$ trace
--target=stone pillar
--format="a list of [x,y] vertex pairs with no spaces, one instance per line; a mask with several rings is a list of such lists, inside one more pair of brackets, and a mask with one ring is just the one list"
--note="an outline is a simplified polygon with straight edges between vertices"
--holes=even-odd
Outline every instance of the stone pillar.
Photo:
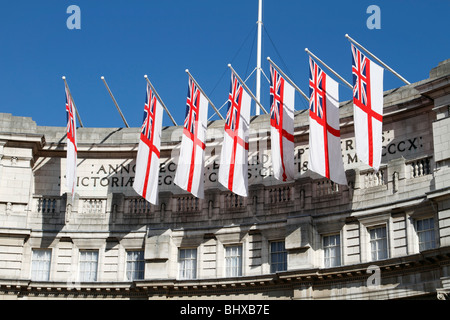
[[387,176],[388,189],[392,190],[392,193],[402,192],[402,187],[404,186],[405,174],[405,159],[402,157],[389,161],[387,169],[387,173],[388,177]]
[[171,230],[149,230],[147,236],[145,240],[145,247],[144,258],[146,263],[145,270],[146,279],[165,279],[169,278],[170,239],[171,239]]
[[288,253],[288,270],[303,268],[310,268],[314,266],[313,251],[311,248],[313,243],[313,232],[312,217],[308,215],[309,216],[299,217],[289,219],[286,228],[286,232],[285,247]]
[[434,191],[427,196],[438,203],[438,212],[439,230],[440,246],[446,246],[450,245],[450,231],[448,227],[450,224],[450,190],[448,182],[450,179],[450,77],[448,76],[450,72],[450,59],[443,61],[435,68],[430,71],[430,80],[415,87],[421,95],[433,101],[434,106],[432,110],[436,112],[436,120],[432,123],[434,152],[433,156],[435,164],[434,177]]

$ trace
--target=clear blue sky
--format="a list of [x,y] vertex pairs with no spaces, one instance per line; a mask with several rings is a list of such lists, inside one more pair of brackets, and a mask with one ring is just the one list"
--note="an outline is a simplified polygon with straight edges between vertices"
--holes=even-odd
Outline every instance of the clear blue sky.
[[[0,2],[0,112],[31,117],[40,125],[53,126],[66,126],[63,74],[66,78],[85,127],[124,127],[123,123],[100,77],[105,77],[130,126],[137,127],[141,125],[145,97],[146,73],[179,125],[183,123],[188,79],[184,69],[188,68],[218,108],[227,100],[230,74],[227,64],[231,62],[236,71],[245,79],[256,66],[256,26],[258,0],[159,0],[69,0],[17,0]],[[343,36],[347,33],[412,83],[428,78],[429,71],[441,61],[450,58],[450,42],[448,20],[450,9],[450,0],[372,1],[344,1],[264,0],[263,71],[268,75],[270,70],[265,57],[270,56],[296,83],[304,92],[308,92],[308,57],[303,48],[307,47],[351,83],[351,61],[350,42]],[[377,4],[381,10],[381,29],[369,30],[365,24],[370,15],[366,13],[367,6]],[[78,5],[81,10],[81,30],[69,30],[65,23],[70,16],[66,11],[70,5]],[[384,84],[385,90],[403,86],[402,82],[386,70]],[[268,82],[263,77],[262,104],[269,110]],[[340,89],[341,101],[351,99],[351,91],[342,85]],[[306,104],[301,95],[296,95],[296,110],[305,108]],[[255,74],[247,82],[254,91]],[[164,125],[171,125],[169,117],[164,113]],[[214,112],[210,107],[209,116]],[[225,115],[225,106],[221,111]]]

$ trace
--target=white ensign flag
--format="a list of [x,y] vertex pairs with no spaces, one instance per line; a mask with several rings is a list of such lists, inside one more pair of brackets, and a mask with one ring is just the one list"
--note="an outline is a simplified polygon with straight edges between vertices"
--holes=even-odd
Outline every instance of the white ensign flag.
[[231,79],[231,84],[228,102],[228,109],[225,123],[224,138],[222,146],[218,181],[225,187],[234,193],[246,197],[248,194],[248,173],[249,127],[251,98],[240,83],[236,76],[232,72]]
[[207,124],[208,102],[206,98],[201,92],[191,77],[189,77],[186,111],[180,153],[175,176],[174,183],[199,198],[204,198],[204,167],[205,145]]
[[159,164],[162,123],[163,109],[155,94],[147,83],[146,98],[143,123],[141,128],[140,139],[137,156],[135,177],[133,187],[137,193],[143,197],[149,202],[153,204],[157,204],[158,194],[158,183],[160,166]]
[[339,121],[339,106],[338,83],[326,75],[320,67],[310,57],[310,77],[309,81],[310,93],[310,102],[309,121],[310,125],[309,142],[310,153],[309,154],[309,169],[331,180],[336,183],[346,185],[347,183],[342,157],[341,148]]
[[382,132],[383,110],[383,75],[384,69],[370,60],[359,50],[353,44],[351,45],[352,55],[353,93],[354,116],[355,138],[357,155],[359,160],[369,165],[378,171],[381,163],[382,147]]
[[67,144],[66,167],[66,185],[69,189],[72,195],[72,201],[75,195],[75,190],[77,178],[77,146],[76,127],[77,129],[75,114],[75,107],[71,95],[66,85],[65,87],[66,102],[65,107],[66,107],[67,123]]
[[270,95],[271,105],[270,114],[271,136],[271,148],[273,173],[276,179],[283,181],[290,181],[295,179],[294,154],[294,110],[295,90],[277,71],[271,64],[270,66],[271,77],[270,90]]

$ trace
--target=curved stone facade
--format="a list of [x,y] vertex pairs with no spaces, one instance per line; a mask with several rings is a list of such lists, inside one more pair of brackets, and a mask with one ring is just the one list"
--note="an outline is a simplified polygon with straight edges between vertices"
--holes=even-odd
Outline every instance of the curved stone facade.
[[249,197],[243,198],[232,194],[217,182],[221,141],[223,137],[223,121],[214,121],[208,125],[205,176],[205,199],[197,199],[173,184],[182,133],[181,127],[163,127],[160,169],[159,205],[149,205],[131,189],[140,128],[78,128],[78,182],[74,201],[65,187],[65,127],[39,127],[32,119],[0,113],[0,297],[6,299],[29,298],[83,298],[138,299],[194,298],[289,299],[356,299],[447,298],[450,287],[450,61],[445,60],[432,70],[428,79],[384,93],[383,152],[381,168],[377,173],[357,160],[354,142],[352,101],[341,103],[340,114],[342,154],[348,182],[347,186],[337,185],[307,170],[308,152],[308,114],[299,110],[295,116],[295,149],[296,181],[282,184],[271,176],[270,137],[268,115],[253,117],[250,124],[249,175]]

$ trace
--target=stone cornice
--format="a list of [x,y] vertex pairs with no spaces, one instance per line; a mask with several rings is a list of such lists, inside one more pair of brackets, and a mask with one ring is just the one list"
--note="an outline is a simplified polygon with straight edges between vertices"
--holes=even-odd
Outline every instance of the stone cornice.
[[[264,275],[227,278],[184,280],[169,279],[143,280],[128,282],[93,282],[89,283],[67,282],[35,282],[28,279],[10,280],[0,278],[0,292],[5,295],[14,295],[18,297],[53,298],[69,298],[94,299],[98,298],[107,299],[139,297],[149,299],[156,297],[206,296],[235,295],[268,292],[282,288],[289,290],[294,290],[305,286],[315,290],[332,285],[350,283],[360,283],[362,288],[371,274],[368,270],[379,267],[381,279],[388,279],[411,274],[418,274],[432,270],[437,270],[450,265],[450,246],[426,251],[417,254],[357,264],[331,268],[300,269]],[[385,285],[379,291],[389,291],[390,287]],[[445,288],[441,290],[449,290]]]

